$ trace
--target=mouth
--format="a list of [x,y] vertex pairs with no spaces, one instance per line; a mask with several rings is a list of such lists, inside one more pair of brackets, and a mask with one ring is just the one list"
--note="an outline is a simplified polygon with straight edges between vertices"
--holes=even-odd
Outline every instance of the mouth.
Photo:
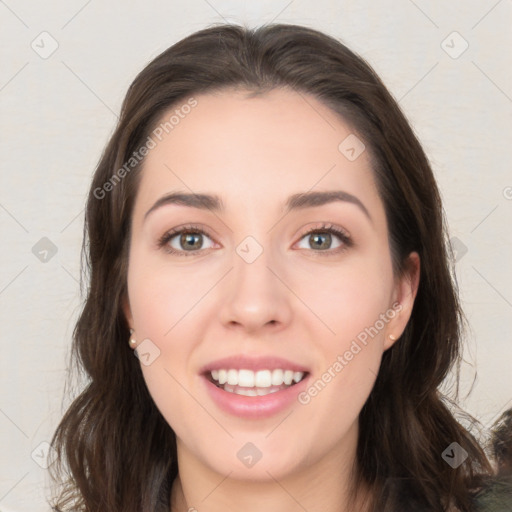
[[287,389],[301,382],[309,374],[307,372],[278,368],[273,370],[265,369],[256,371],[245,369],[222,368],[212,370],[205,373],[205,376],[212,384],[226,392],[249,397],[265,396],[274,393]]
[[251,357],[244,355],[240,355],[219,360],[203,367],[200,371],[200,375],[205,386],[205,390],[215,405],[228,414],[249,419],[259,419],[271,416],[283,412],[297,403],[297,396],[307,386],[311,371],[306,367],[278,357]]

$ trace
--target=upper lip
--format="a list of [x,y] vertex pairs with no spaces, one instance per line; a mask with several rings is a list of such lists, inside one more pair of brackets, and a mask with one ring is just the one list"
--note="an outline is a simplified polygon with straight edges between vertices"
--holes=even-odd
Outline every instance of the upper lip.
[[201,368],[200,373],[205,374],[213,370],[230,369],[235,369],[239,370],[244,369],[255,371],[262,370],[274,370],[276,369],[291,370],[295,372],[308,372],[308,368],[301,364],[276,356],[270,356],[250,357],[244,354],[240,354],[216,360],[205,365]]

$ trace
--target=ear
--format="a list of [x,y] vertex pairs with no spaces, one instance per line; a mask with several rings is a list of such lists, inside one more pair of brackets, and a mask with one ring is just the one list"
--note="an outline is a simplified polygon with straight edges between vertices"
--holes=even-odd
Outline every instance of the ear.
[[[386,350],[392,346],[402,335],[411,316],[418,289],[420,278],[420,258],[417,252],[411,252],[406,261],[404,270],[401,276],[397,277],[393,293],[392,309],[396,310],[396,314],[387,325],[384,343],[384,349]],[[395,339],[390,339],[390,334]]]
[[122,299],[122,309],[128,325],[130,329],[133,329],[133,318],[132,314],[131,309],[127,295],[125,294]]

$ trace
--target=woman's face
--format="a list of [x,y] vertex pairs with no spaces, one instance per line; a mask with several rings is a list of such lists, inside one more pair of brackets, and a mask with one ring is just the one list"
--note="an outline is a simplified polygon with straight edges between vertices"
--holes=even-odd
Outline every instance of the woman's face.
[[[127,319],[134,330],[143,375],[155,403],[177,436],[179,462],[191,468],[202,468],[235,478],[278,479],[322,463],[334,466],[353,457],[357,439],[357,418],[374,384],[383,352],[393,344],[388,335],[400,337],[409,317],[417,285],[417,271],[398,279],[393,275],[384,208],[376,189],[367,151],[348,125],[314,97],[282,89],[251,99],[238,90],[197,96],[194,108],[174,108],[161,118],[164,123],[175,113],[173,123],[151,135],[156,145],[147,155],[134,208],[129,257]],[[411,255],[412,268],[418,268],[417,254]]]

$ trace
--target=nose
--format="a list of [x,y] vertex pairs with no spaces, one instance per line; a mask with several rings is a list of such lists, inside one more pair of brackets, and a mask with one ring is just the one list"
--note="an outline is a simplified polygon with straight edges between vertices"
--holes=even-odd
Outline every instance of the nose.
[[220,308],[220,319],[223,325],[229,328],[239,328],[248,333],[253,333],[262,329],[274,331],[282,329],[290,323],[292,316],[292,308],[291,301],[294,295],[285,284],[275,258],[271,258],[269,251],[264,250],[255,261],[249,262],[238,254],[234,255],[233,265],[234,267],[227,277],[229,281],[222,299],[222,304]]

